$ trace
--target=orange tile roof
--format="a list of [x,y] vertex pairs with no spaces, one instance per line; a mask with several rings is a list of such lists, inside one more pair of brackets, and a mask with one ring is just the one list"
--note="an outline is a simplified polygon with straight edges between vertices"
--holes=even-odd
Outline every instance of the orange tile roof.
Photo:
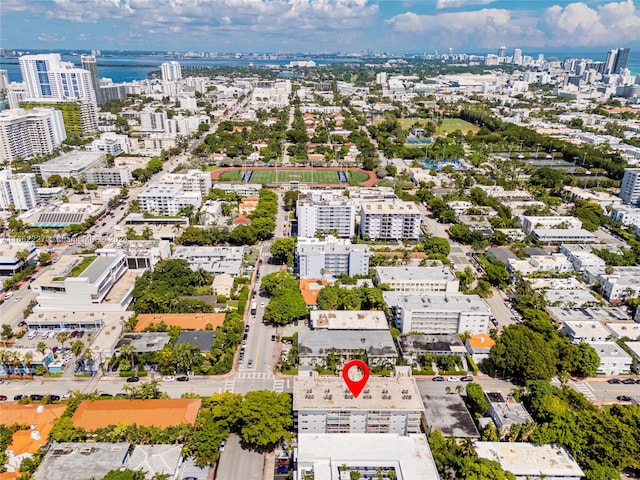
[[307,306],[315,306],[317,303],[317,298],[322,286],[326,285],[330,285],[332,282],[325,280],[304,279],[299,281],[300,290],[303,297]]
[[0,480],[15,480],[19,478],[20,474],[20,472],[3,472],[5,473],[0,473]]
[[168,399],[146,400],[88,400],[82,401],[72,418],[73,423],[75,427],[91,431],[111,425],[122,424],[135,424],[141,426],[154,426],[164,428],[181,424],[194,424],[201,404],[201,399]]
[[170,314],[158,313],[156,314],[138,314],[135,331],[143,331],[148,327],[152,325],[157,325],[162,322],[168,326],[178,326],[183,329],[192,330],[205,330],[207,325],[211,324],[214,330],[224,322],[225,313],[184,313]]
[[245,216],[241,215],[237,217],[232,221],[232,224],[237,225],[249,225],[251,224],[251,220]]
[[477,334],[468,338],[468,342],[471,347],[477,347],[492,348],[495,344],[495,342],[488,334],[483,333]]
[[[33,426],[33,428],[15,432],[12,438],[12,442],[7,446],[7,450],[13,451],[14,455],[19,455],[25,453],[34,453],[42,446],[46,444],[55,419],[61,416],[67,408],[67,404],[59,404],[43,405],[7,403],[5,404],[0,404],[0,422],[5,425],[11,425],[16,424]],[[39,439],[34,439],[31,435],[34,430],[39,432]]]

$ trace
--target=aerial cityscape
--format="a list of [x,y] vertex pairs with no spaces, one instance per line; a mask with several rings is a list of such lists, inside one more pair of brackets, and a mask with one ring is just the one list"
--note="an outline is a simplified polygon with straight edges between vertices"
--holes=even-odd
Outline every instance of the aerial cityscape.
[[0,7],[0,480],[531,480],[535,479],[618,480],[640,478],[640,2],[629,1],[357,0],[5,0]]

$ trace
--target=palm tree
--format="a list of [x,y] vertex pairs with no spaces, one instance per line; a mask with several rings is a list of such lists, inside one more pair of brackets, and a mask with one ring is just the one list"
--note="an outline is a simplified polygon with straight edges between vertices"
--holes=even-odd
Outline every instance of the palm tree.
[[134,360],[135,348],[130,344],[125,344],[120,347],[120,354],[121,358],[123,356],[128,359],[131,365],[131,369],[133,370],[134,366]]
[[56,337],[57,341],[61,343],[62,348],[64,348],[64,346],[69,337],[69,336],[68,332],[64,331],[60,331],[62,332],[57,333]]
[[71,352],[77,357],[82,351],[84,347],[84,343],[80,340],[76,340],[72,343],[71,348]]
[[33,359],[33,354],[31,353],[26,353],[23,358],[23,371],[27,370],[33,375],[31,371],[31,367]]

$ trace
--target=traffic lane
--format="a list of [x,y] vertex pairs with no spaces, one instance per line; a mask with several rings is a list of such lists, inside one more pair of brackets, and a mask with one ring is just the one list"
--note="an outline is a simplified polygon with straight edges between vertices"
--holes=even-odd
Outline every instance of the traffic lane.
[[226,441],[225,449],[221,454],[216,473],[216,480],[233,480],[242,479],[246,480],[253,479],[263,479],[264,455],[253,450],[249,450],[244,448],[241,443],[241,438],[236,434],[230,434]]
[[497,324],[491,325],[496,327],[500,331],[510,325],[516,324],[518,322],[513,313],[507,305],[500,291],[496,288],[492,287],[493,295],[485,299]]

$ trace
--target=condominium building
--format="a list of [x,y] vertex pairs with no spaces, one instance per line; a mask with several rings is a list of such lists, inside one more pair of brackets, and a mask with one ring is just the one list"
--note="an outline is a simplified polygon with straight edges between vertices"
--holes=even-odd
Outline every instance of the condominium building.
[[140,114],[140,131],[145,132],[165,132],[167,124],[167,116],[166,112],[146,111],[142,111]]
[[421,234],[421,215],[415,203],[402,201],[388,202],[363,202],[361,208],[360,229],[360,233],[363,238],[367,238],[371,240],[398,240],[403,239],[414,240],[419,238]]
[[313,191],[300,195],[297,202],[298,236],[303,237],[314,237],[318,234],[333,234],[342,238],[352,238],[355,233],[355,214],[356,208],[354,202],[347,197],[330,193]]
[[377,284],[384,284],[389,286],[392,290],[401,291],[442,292],[458,292],[459,288],[459,281],[450,268],[444,267],[376,267],[376,278]]
[[90,71],[75,67],[71,62],[62,62],[60,54],[49,54],[27,55],[21,56],[19,60],[22,76],[26,86],[29,99],[52,99],[56,100],[75,99],[84,99],[96,104],[96,94],[94,90]]
[[99,85],[99,79],[96,59],[95,55],[81,55],[81,64],[83,69],[88,71],[92,86],[96,96],[96,100],[98,104],[102,104],[103,102]]
[[185,192],[181,184],[169,184],[161,183],[147,186],[145,190],[139,195],[140,206],[142,211],[157,215],[167,215],[172,216],[177,215],[180,209],[189,205],[193,205],[196,209],[200,207],[202,203],[202,195],[198,192]]
[[163,81],[171,81],[180,80],[182,77],[181,66],[179,62],[175,61],[167,62],[161,64],[161,73]]
[[299,377],[294,380],[293,395],[294,426],[299,433],[394,433],[402,435],[420,433],[421,423],[424,407],[419,390],[413,377],[397,375],[390,377],[370,377],[362,393],[355,399],[341,377],[326,377],[314,375],[313,377]]
[[119,168],[99,168],[88,170],[84,176],[85,182],[103,186],[119,186],[128,185],[131,181],[133,177],[129,168],[117,167]]
[[[28,265],[34,262],[36,258],[36,245],[32,242],[17,242],[5,240],[0,242],[0,276],[10,276],[18,272]],[[23,257],[17,253],[20,252],[27,252],[26,259],[17,257]]]
[[0,161],[11,161],[18,157],[25,159],[41,154],[50,154],[67,138],[62,113],[58,110],[47,108],[35,108],[31,110],[17,109],[7,110],[0,112]]
[[241,272],[245,249],[241,246],[230,247],[224,246],[179,246],[174,249],[171,257],[174,259],[180,259],[188,262],[192,270],[196,271],[201,269],[211,273],[213,275],[219,275],[226,274],[234,276],[238,276]]
[[99,152],[72,151],[41,164],[32,165],[32,169],[35,174],[40,175],[45,180],[51,176],[56,174],[62,177],[81,179],[85,173],[91,169],[103,166],[106,159],[106,154]]
[[206,197],[209,193],[212,185],[211,176],[209,172],[204,172],[200,170],[192,169],[185,173],[173,174],[165,174],[160,180],[161,183],[168,184],[173,184],[180,185],[185,192],[198,192],[202,197]]
[[631,297],[637,297],[640,293],[640,266],[623,266],[621,267],[612,267],[612,272],[601,274],[599,277],[601,292],[606,299],[610,301],[621,301]]
[[224,191],[225,194],[234,193],[241,197],[250,196],[258,196],[259,190],[263,187],[259,184],[243,183],[217,183],[212,186],[214,190],[218,189]]
[[640,168],[628,168],[624,170],[624,175],[622,181],[619,195],[625,204],[638,204],[638,200],[640,200]]
[[130,153],[131,149],[130,141],[128,135],[120,135],[113,132],[104,132],[99,138],[86,145],[85,149],[88,151],[101,152],[115,156],[117,156],[123,153]]
[[563,216],[530,216],[522,215],[521,220],[522,230],[527,234],[531,234],[533,230],[562,229],[582,229],[582,222],[577,217]]
[[392,311],[395,324],[403,333],[416,332],[428,334],[468,332],[472,334],[484,333],[488,332],[491,312],[487,304],[477,295],[466,295],[458,293],[393,292],[395,291],[383,292],[383,298]]
[[11,174],[10,169],[0,171],[0,210],[6,210],[12,207],[18,210],[28,210],[36,206],[39,200],[39,195],[37,190],[37,186],[34,174]]
[[326,275],[336,275],[345,274],[349,276],[367,275],[369,270],[370,249],[368,245],[360,244],[351,244],[350,239],[339,239],[330,235],[323,240],[313,238],[299,237],[296,249],[296,255],[299,267],[300,279],[319,279]]

